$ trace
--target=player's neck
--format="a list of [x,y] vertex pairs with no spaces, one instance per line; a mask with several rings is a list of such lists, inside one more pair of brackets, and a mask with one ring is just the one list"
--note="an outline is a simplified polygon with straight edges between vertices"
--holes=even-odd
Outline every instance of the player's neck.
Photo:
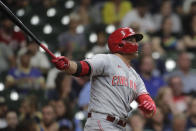
[[119,54],[117,53],[114,54],[116,55],[122,59],[122,60],[127,66],[131,66],[131,63],[130,65],[131,61],[131,60],[128,56]]

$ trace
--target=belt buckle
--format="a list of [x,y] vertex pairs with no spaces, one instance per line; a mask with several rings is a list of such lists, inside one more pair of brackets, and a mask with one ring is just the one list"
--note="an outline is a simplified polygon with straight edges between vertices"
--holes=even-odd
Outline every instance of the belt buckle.
[[114,124],[118,125],[118,123],[120,119],[120,118],[115,116],[114,118],[115,118],[113,122]]

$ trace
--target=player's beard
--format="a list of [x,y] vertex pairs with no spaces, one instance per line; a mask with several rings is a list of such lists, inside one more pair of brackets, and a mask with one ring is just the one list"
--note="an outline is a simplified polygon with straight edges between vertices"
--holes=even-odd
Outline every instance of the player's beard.
[[118,53],[120,54],[126,58],[126,59],[131,61],[132,60],[138,57],[138,51],[137,51],[133,53],[130,53],[126,54],[128,53],[122,54],[124,53]]
[[138,49],[136,52],[130,54],[130,58],[133,59],[138,57],[139,55]]
[[136,59],[139,55],[139,51],[136,51],[134,54],[134,55]]

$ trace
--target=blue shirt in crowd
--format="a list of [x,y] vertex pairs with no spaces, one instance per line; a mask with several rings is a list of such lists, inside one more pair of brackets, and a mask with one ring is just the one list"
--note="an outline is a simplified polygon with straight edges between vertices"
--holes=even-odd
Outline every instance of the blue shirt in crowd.
[[14,79],[18,80],[17,79],[29,77],[32,78],[38,78],[42,76],[40,71],[39,70],[35,68],[31,68],[29,72],[27,73],[23,72],[17,68],[12,68],[11,70],[10,68],[8,75],[11,75]]
[[196,130],[196,124],[193,123],[190,119],[190,117],[187,118],[186,126],[186,130],[192,130],[190,129]]
[[166,85],[162,77],[158,76],[153,76],[149,79],[145,79],[145,78],[141,76],[142,80],[143,80],[147,90],[152,98],[155,98],[157,95],[158,91],[160,87]]
[[91,87],[90,82],[87,82],[84,86],[79,95],[78,104],[81,108],[82,107],[86,105],[88,105],[88,104],[90,100],[90,89]]
[[[16,85],[15,86],[21,89],[34,88],[39,88],[41,87],[40,83],[44,81],[44,79],[41,73],[38,69],[34,68],[31,68],[27,71],[20,70],[19,68],[13,68],[9,70],[7,78],[8,80],[12,80],[11,79],[15,81],[22,79],[24,79],[24,81],[20,83],[16,83],[18,84]],[[31,79],[31,82],[28,81],[28,79]]]

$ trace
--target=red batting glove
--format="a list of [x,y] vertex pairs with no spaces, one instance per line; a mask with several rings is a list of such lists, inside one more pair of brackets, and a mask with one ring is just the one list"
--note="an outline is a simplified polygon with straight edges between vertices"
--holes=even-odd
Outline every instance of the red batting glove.
[[66,57],[62,56],[58,57],[54,58],[56,59],[52,59],[52,63],[54,63],[57,69],[61,70],[65,70],[69,68],[70,64],[68,59]]
[[156,110],[156,105],[155,107],[154,103],[148,101],[144,101],[144,102],[140,104],[138,108],[142,110],[144,112],[145,116],[148,116],[150,114],[152,116],[155,114]]

